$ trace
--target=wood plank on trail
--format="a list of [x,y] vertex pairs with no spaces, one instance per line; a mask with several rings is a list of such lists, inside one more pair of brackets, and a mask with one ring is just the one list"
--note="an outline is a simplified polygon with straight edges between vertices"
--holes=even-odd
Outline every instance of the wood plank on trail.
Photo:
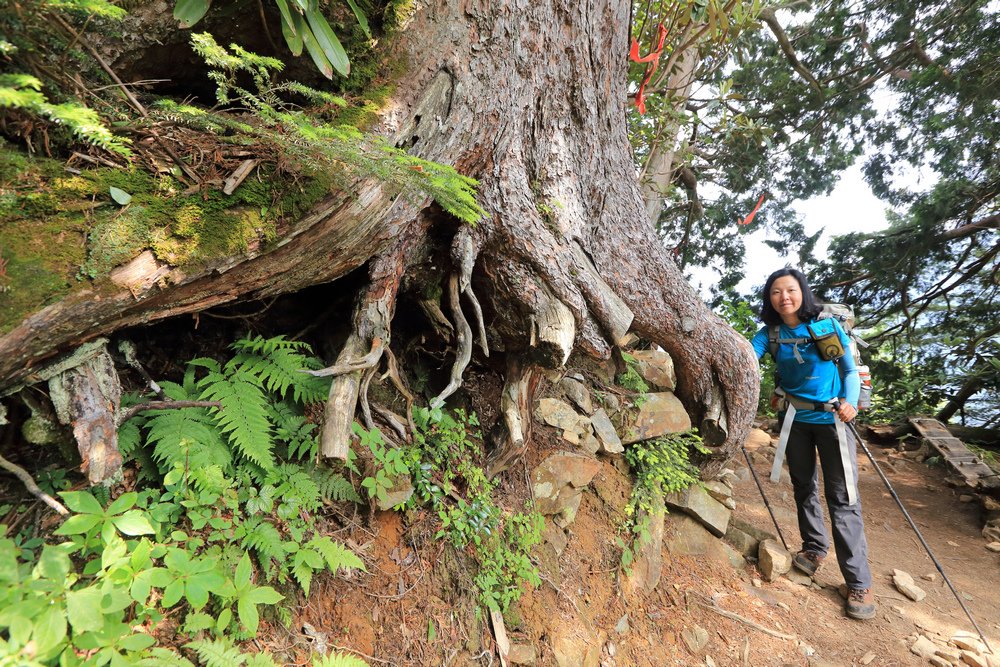
[[910,418],[909,421],[923,438],[939,453],[947,466],[963,477],[969,486],[983,490],[1000,490],[1000,476],[982,461],[959,439],[954,437],[940,421],[929,418]]

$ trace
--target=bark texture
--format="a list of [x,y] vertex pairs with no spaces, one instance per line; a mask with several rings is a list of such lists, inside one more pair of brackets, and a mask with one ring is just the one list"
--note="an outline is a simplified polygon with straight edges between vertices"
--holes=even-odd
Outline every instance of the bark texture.
[[[729,454],[747,432],[757,404],[758,373],[749,344],[709,311],[681,275],[653,231],[644,207],[625,131],[626,61],[630,5],[620,0],[423,3],[394,47],[407,60],[408,72],[389,107],[381,131],[415,154],[452,165],[481,182],[481,202],[490,216],[474,228],[441,220],[428,203],[397,197],[374,180],[356,183],[356,195],[333,194],[258,256],[227,258],[190,275],[169,267],[152,267],[170,279],[79,293],[34,314],[0,340],[0,389],[31,380],[31,370],[50,357],[109,331],[183,313],[196,312],[245,297],[259,298],[335,280],[365,263],[369,263],[370,288],[360,294],[355,312],[355,333],[336,366],[356,362],[377,344],[387,348],[402,275],[431,256],[447,258],[442,277],[455,276],[466,343],[456,340],[459,361],[472,340],[469,330],[486,328],[479,346],[505,352],[510,396],[504,407],[509,447],[524,448],[527,430],[513,411],[529,422],[532,367],[557,367],[565,363],[571,344],[597,357],[607,357],[629,329],[665,348],[677,362],[678,393],[709,444]],[[342,374],[337,404],[351,416],[358,396],[361,369]],[[335,453],[341,434],[324,435],[323,452]],[[453,299],[451,335],[461,340]]]

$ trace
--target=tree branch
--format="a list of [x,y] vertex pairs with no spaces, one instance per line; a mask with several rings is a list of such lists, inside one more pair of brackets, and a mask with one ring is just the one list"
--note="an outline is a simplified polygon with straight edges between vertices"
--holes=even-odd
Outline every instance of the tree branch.
[[825,97],[823,89],[819,82],[809,69],[800,61],[786,33],[777,19],[773,8],[768,7],[761,10],[759,17],[768,26],[776,38],[781,49],[792,66],[809,85],[819,94],[821,98]]

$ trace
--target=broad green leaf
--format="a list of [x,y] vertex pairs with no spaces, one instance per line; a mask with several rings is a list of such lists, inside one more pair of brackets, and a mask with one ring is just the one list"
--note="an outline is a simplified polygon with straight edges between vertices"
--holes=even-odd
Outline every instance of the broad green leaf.
[[19,575],[17,561],[15,554],[15,546],[13,540],[6,538],[0,539],[0,583],[13,583],[18,581]]
[[132,199],[132,195],[116,187],[112,186],[109,189],[109,193],[112,199],[119,205],[124,206],[130,203]]
[[124,534],[132,536],[137,535],[154,534],[155,530],[150,523],[141,510],[130,510],[120,516],[112,518],[112,521],[117,529]]
[[252,567],[248,553],[244,552],[244,554],[236,568],[233,579],[234,584],[239,590],[249,583],[252,572]]
[[101,516],[93,514],[77,514],[68,518],[59,528],[54,531],[54,534],[64,536],[83,534],[90,530],[102,520]]
[[241,622],[250,634],[255,634],[259,625],[259,614],[257,610],[256,604],[246,599],[240,599],[237,604],[238,616]]
[[106,511],[108,516],[120,514],[132,508],[136,503],[138,496],[137,492],[129,492],[123,494],[109,505]]
[[139,632],[118,641],[119,647],[127,651],[139,651],[154,645],[157,641],[151,635]]
[[333,68],[303,17],[295,13],[293,17],[295,28],[314,63],[323,75],[332,80],[333,72]]
[[169,583],[163,591],[163,596],[161,603],[163,607],[171,607],[181,600],[184,594],[184,582],[181,578]]
[[209,597],[209,591],[205,588],[204,583],[199,577],[191,577],[187,582],[185,589],[185,597],[193,609],[197,611],[201,609],[207,604]]
[[359,25],[370,40],[372,36],[366,15],[360,8],[354,0],[345,0],[354,13]]
[[350,73],[350,63],[346,51],[325,18],[318,11],[306,12],[306,19],[320,47],[331,64],[342,76],[347,77]]
[[303,44],[301,36],[297,31],[287,0],[275,0],[282,17],[282,33],[293,55],[298,56],[302,54]]
[[247,593],[244,598],[253,603],[258,604],[266,604],[273,605],[285,598],[270,586],[264,586],[258,587]]
[[33,639],[36,645],[37,656],[41,659],[45,659],[50,653],[54,652],[65,639],[67,630],[65,612],[61,605],[52,603],[35,621],[34,626]]
[[47,545],[44,546],[37,565],[35,569],[42,577],[59,582],[63,582],[72,568],[72,563],[62,547]]
[[85,513],[103,516],[105,511],[95,497],[88,492],[82,491],[67,491],[59,494],[64,500],[67,507],[72,511],[78,513]]
[[66,596],[66,608],[69,621],[76,633],[81,633],[87,631],[97,631],[103,628],[104,618],[100,604],[102,595],[95,585],[80,590],[68,592]]
[[229,626],[232,620],[232,609],[228,607],[223,609],[217,620],[216,627],[217,634],[223,633]]
[[181,28],[189,28],[198,22],[205,14],[209,8],[210,4],[210,0],[178,0],[173,13],[174,18],[179,21]]

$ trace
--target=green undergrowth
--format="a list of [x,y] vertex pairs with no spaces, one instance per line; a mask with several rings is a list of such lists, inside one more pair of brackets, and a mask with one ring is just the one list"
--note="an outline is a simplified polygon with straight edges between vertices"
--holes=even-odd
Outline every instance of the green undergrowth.
[[476,415],[457,410],[450,412],[440,409],[415,408],[414,419],[417,429],[412,446],[388,447],[378,430],[369,431],[356,427],[362,444],[370,450],[375,460],[375,476],[366,478],[362,484],[372,499],[384,498],[400,477],[409,475],[415,492],[399,509],[430,508],[441,523],[435,538],[445,540],[457,550],[469,552],[478,568],[473,582],[480,607],[505,613],[520,599],[525,585],[537,586],[540,582],[537,569],[530,559],[531,549],[540,542],[544,518],[529,504],[521,512],[501,507],[496,498],[496,483],[487,478],[481,464],[483,453]]
[[[209,665],[278,665],[267,653],[244,652],[242,642],[253,639],[266,624],[289,623],[296,595],[308,595],[315,575],[365,569],[361,560],[348,547],[324,534],[322,518],[325,502],[361,500],[342,473],[313,464],[317,453],[316,426],[305,417],[306,406],[324,400],[330,383],[299,371],[320,365],[305,345],[278,338],[251,337],[238,340],[226,362],[203,358],[191,360],[181,381],[160,381],[165,394],[173,400],[218,401],[219,407],[143,411],[120,426],[119,445],[128,465],[138,467],[138,484],[113,498],[105,487],[59,493],[73,514],[52,532],[29,525],[10,535],[5,526],[0,537],[0,665]],[[366,663],[347,654],[314,659],[313,665],[355,667]],[[135,404],[151,397],[131,394],[123,404]]]
[[652,514],[659,510],[658,497],[683,490],[700,481],[699,469],[691,460],[691,452],[709,453],[702,443],[700,436],[692,430],[665,435],[651,440],[637,442],[626,448],[624,456],[635,479],[628,503],[625,508],[625,517],[618,543],[622,551],[621,562],[624,569],[629,570],[641,546],[650,540],[649,523]]

